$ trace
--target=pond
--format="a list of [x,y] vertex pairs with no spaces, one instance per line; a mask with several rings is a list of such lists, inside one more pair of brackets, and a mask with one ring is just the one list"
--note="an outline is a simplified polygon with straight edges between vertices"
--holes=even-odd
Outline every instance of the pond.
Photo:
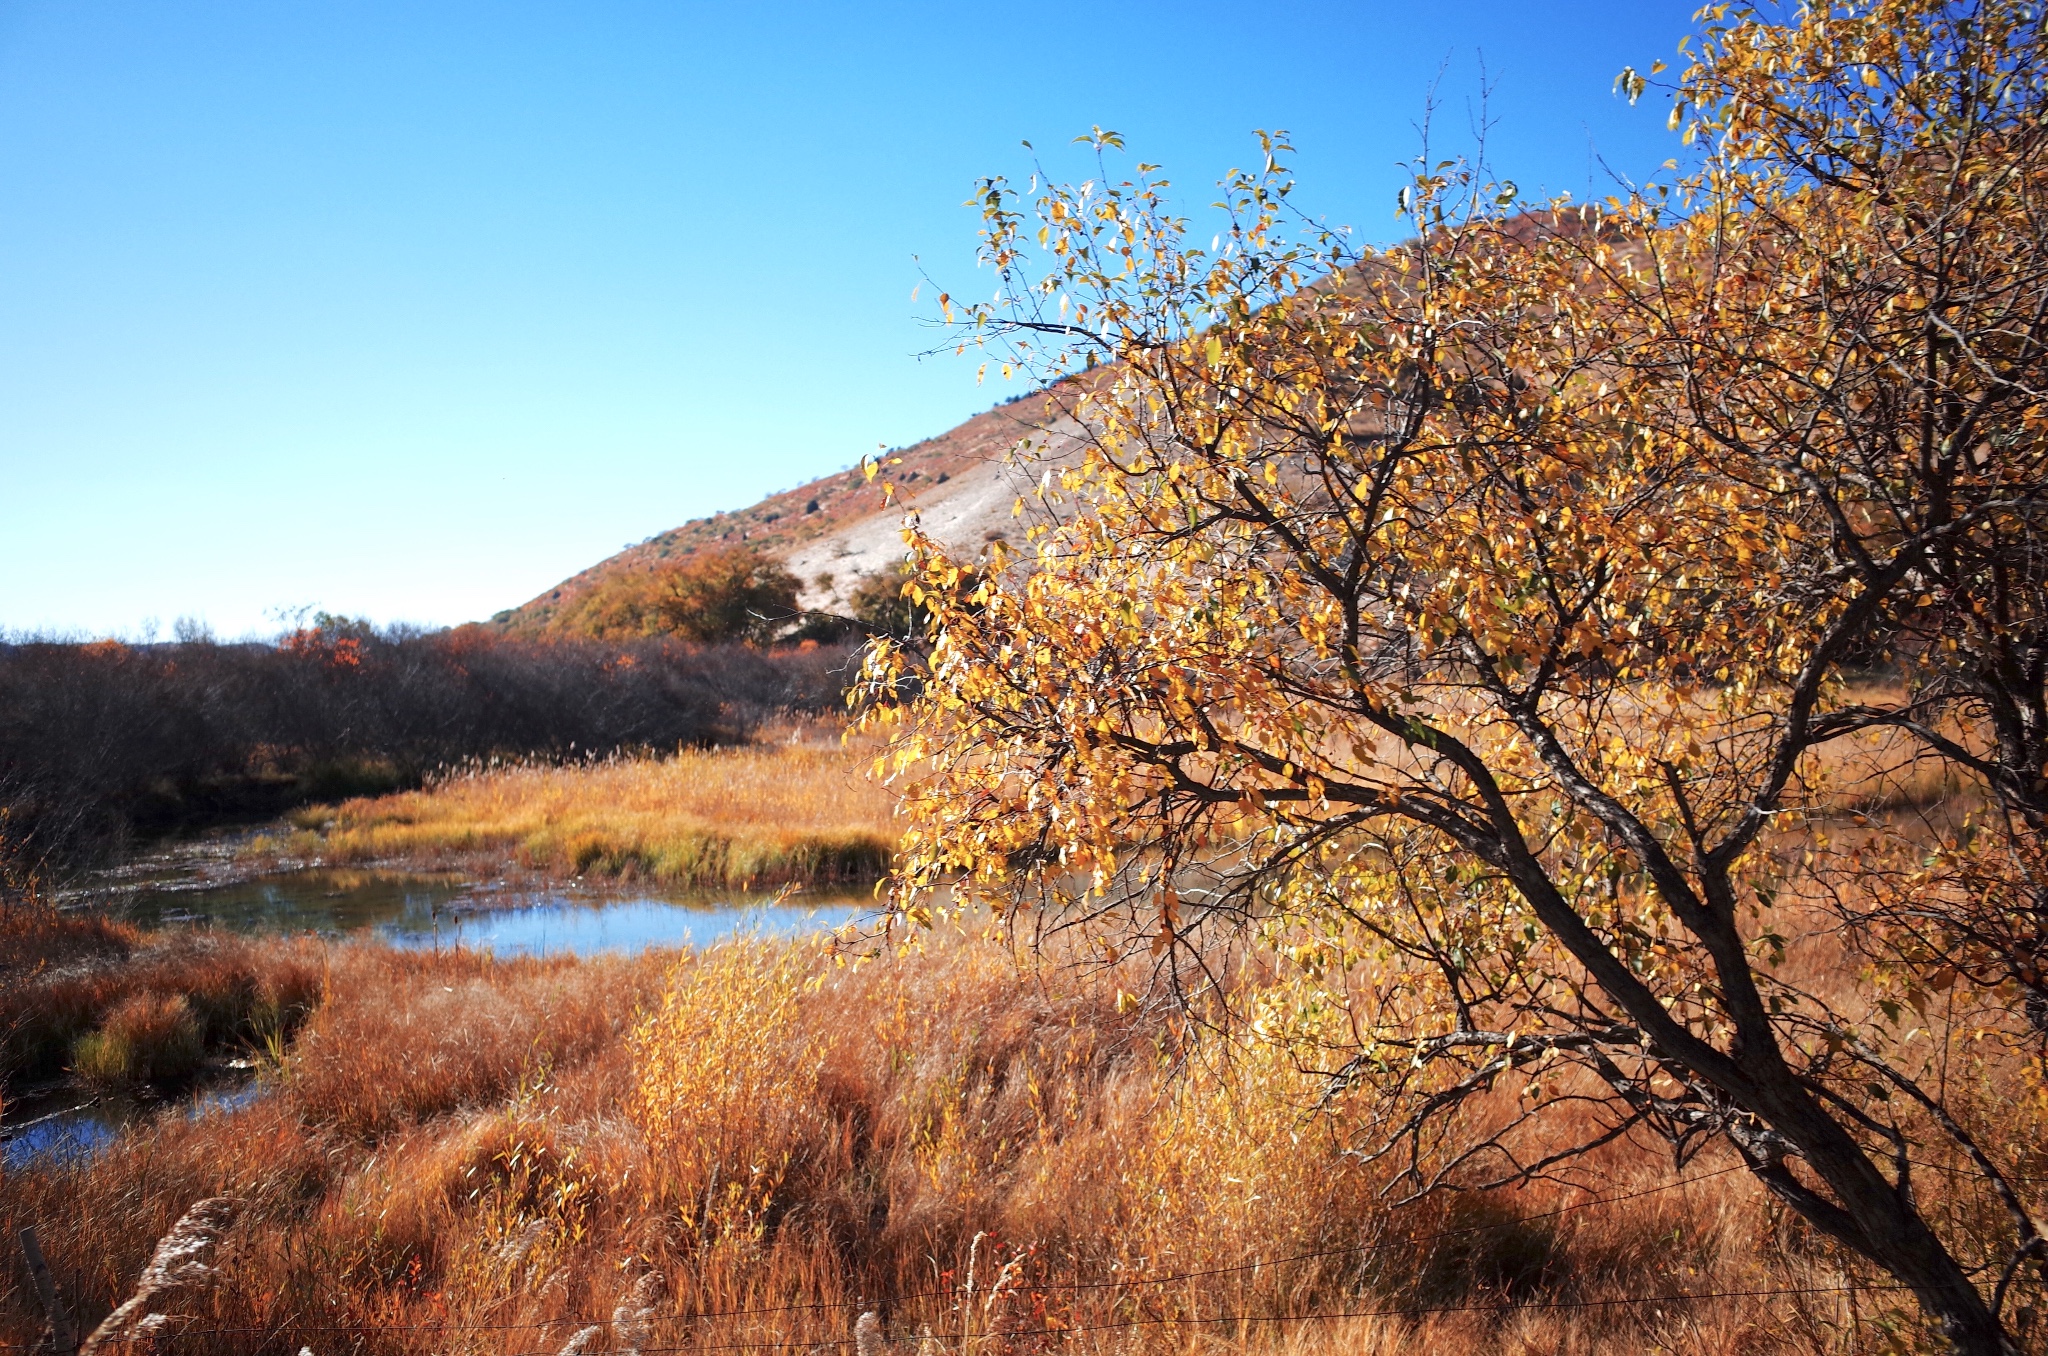
[[[62,1088],[29,1102],[28,1113],[0,1133],[0,1168],[15,1170],[38,1160],[45,1162],[88,1159],[113,1142],[123,1129],[166,1111],[165,1107],[125,1096],[102,1095],[77,1104]],[[193,1120],[209,1114],[231,1112],[263,1095],[265,1088],[246,1073],[241,1078],[224,1080],[201,1090],[179,1104]]]
[[109,914],[149,928],[195,926],[238,932],[313,933],[374,938],[407,948],[470,947],[502,955],[633,952],[653,947],[701,946],[741,933],[790,936],[836,928],[874,908],[866,892],[752,898],[739,894],[697,895],[626,889],[602,891],[576,886],[520,887],[441,876],[385,872],[306,870],[214,886],[168,883],[142,887],[104,905]]

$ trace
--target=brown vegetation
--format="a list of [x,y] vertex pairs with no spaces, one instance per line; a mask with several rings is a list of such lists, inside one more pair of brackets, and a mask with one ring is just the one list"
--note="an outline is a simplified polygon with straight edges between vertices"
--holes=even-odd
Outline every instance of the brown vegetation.
[[799,619],[798,581],[774,561],[748,545],[718,546],[655,562],[643,571],[621,571],[609,576],[556,615],[545,630],[546,635],[615,639],[671,636],[695,642],[771,641]]
[[[554,1352],[590,1326],[589,1350],[631,1341],[690,1351],[746,1342],[793,1352],[850,1338],[856,1313],[879,1307],[891,1337],[966,1351],[1177,1351],[1226,1345],[1272,1351],[1864,1352],[1901,1331],[1903,1298],[1846,1267],[1834,1250],[1718,1157],[1691,1162],[1678,1183],[1644,1146],[1612,1144],[1566,1184],[1389,1206],[1385,1173],[1345,1154],[1344,1123],[1309,1111],[1323,1088],[1268,1044],[1214,1041],[1162,1020],[1139,967],[1022,969],[1006,947],[959,935],[848,967],[818,943],[730,945],[694,959],[512,960],[346,946],[320,948],[323,1000],[257,1100],[234,1111],[159,1118],[88,1163],[41,1162],[0,1182],[0,1228],[35,1224],[87,1327],[127,1297],[157,1241],[199,1200],[239,1201],[205,1286],[158,1298],[157,1352]],[[40,1319],[23,1276],[9,1269],[0,1290],[0,1341],[32,1341]],[[1959,1058],[1956,1076],[1995,1100],[2013,1070]],[[1816,970],[1839,957],[1816,941],[1792,962]],[[296,966],[307,952],[271,942],[265,954]]]
[[[1226,185],[1240,223],[1229,252],[1180,251],[1155,178],[1049,192],[1041,207],[1076,292],[1018,279],[1025,220],[988,180],[989,252],[1011,290],[969,317],[1023,342],[1101,343],[1126,364],[1028,579],[919,547],[929,651],[871,651],[877,695],[921,694],[895,765],[940,775],[917,790],[898,920],[927,925],[906,948],[743,941],[679,960],[495,962],[472,955],[319,948],[322,997],[256,1105],[150,1124],[89,1163],[32,1163],[0,1189],[0,1227],[36,1224],[90,1323],[141,1282],[156,1350],[543,1351],[801,1349],[914,1340],[922,1354],[1140,1350],[1966,1351],[2007,1356],[2044,1347],[2048,853],[2048,601],[2040,370],[2048,359],[2048,255],[2039,248],[2048,61],[2039,14],[2015,1],[1888,0],[1774,26],[1712,7],[1673,120],[1716,144],[1682,221],[1643,196],[1612,204],[1615,232],[1527,231],[1500,216],[1514,190],[1437,170],[1412,185],[1422,241],[1359,294],[1299,289],[1301,262],[1333,276],[1343,254],[1299,254],[1272,233],[1289,189],[1274,158]],[[185,961],[165,983],[107,986],[72,1057],[83,1074],[178,1068],[204,1019]],[[551,832],[577,795],[507,777],[446,800],[387,801],[365,835],[445,814],[421,841]],[[126,974],[156,951],[78,928],[16,949]],[[1031,964],[965,926],[977,898],[1039,942]],[[205,1235],[204,1288],[151,1288],[170,1254]],[[37,1320],[22,1290],[3,1291],[0,1323],[27,1342]],[[1897,690],[1851,695],[1873,665],[1901,676]],[[1460,187],[1477,207],[1462,223],[1439,208]]]
[[800,582],[777,561],[748,545],[713,545],[601,571],[590,582],[536,621],[516,627],[513,633],[553,638],[614,641],[666,637],[701,643],[841,644],[864,635],[911,636],[920,631],[928,611],[906,597],[910,574],[907,562],[838,581],[828,574],[820,583],[843,591],[843,600],[827,611],[800,606]]
[[196,933],[147,934],[96,918],[66,916],[39,904],[0,904],[0,1096],[72,1071],[92,1082],[126,1088],[177,1089],[214,1056],[280,1047],[317,1001],[322,971],[311,943],[268,942]]
[[0,643],[0,869],[64,865],[138,835],[277,813],[293,803],[411,786],[437,767],[490,756],[554,758],[740,740],[771,714],[837,708],[849,658],[843,646],[767,651],[742,645],[701,646],[672,641],[534,643],[507,640],[476,631],[427,635],[379,632],[348,620],[329,618],[274,645],[191,642],[163,645]]
[[819,478],[737,511],[696,519],[630,547],[568,579],[542,595],[493,617],[488,627],[504,634],[527,637],[576,633],[569,621],[600,595],[635,589],[633,581],[698,557],[741,546],[782,562],[823,538],[880,518],[886,521],[890,541],[903,505],[972,471],[1001,461],[1019,440],[1037,431],[1050,418],[1043,392],[1030,392],[1004,401],[939,436],[886,452],[899,488],[896,502],[888,503],[857,467]]
[[[1955,1352],[2009,1356],[2026,1310],[2048,1305],[2048,1216],[2016,1181],[2031,1145],[1990,1128],[1926,1032],[1933,1009],[1983,1045],[2042,1051],[2048,1038],[2048,241],[2048,26],[2028,0],[1875,0],[1818,7],[1703,6],[1667,93],[1696,157],[1652,187],[1530,205],[1486,167],[1424,154],[1400,200],[1417,234],[1392,251],[1363,250],[1297,211],[1284,134],[1221,184],[1229,246],[1199,240],[1156,166],[1111,167],[1122,139],[1097,128],[1099,171],[1082,184],[982,182],[983,260],[999,277],[993,295],[950,314],[956,342],[1036,379],[1103,372],[1074,409],[1084,453],[1040,477],[1042,512],[1016,567],[911,527],[929,644],[871,647],[869,669],[908,808],[896,903],[910,918],[962,901],[1174,965],[1189,1003],[1214,1001],[1213,954],[1244,945],[1300,980],[1284,1000],[1243,1012],[1371,1105],[1375,1145],[1416,1190],[1506,1186],[1634,1133],[1660,1137],[1680,1164],[1709,1145],[1731,1153],[1788,1209],[1905,1285]],[[1979,811],[1911,836],[1842,831],[1807,774],[1857,735],[1884,730],[1917,754],[1924,795],[1968,785]],[[1841,939],[1838,963],[1795,981],[1779,961],[1818,906]],[[1928,1196],[1923,1160],[1967,1162],[1969,1211]],[[1877,669],[1900,681],[1876,701],[1854,692]],[[1814,830],[1794,855],[1777,851],[1792,824]]]

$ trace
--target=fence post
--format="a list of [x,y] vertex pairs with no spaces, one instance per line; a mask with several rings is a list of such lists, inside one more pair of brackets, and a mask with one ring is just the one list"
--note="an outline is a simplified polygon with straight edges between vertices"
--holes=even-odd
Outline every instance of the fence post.
[[32,1225],[20,1229],[19,1237],[35,1287],[50,1324],[55,1356],[77,1356],[78,1339],[70,1317],[62,1301]]

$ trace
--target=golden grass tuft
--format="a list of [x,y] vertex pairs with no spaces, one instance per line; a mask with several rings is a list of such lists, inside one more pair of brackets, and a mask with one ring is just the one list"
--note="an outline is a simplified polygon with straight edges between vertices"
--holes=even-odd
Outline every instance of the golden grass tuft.
[[173,933],[151,937],[117,925],[52,913],[48,916],[52,941],[40,947],[20,941],[13,966],[0,966],[0,1091],[14,1092],[74,1068],[87,1078],[108,1083],[177,1083],[206,1056],[278,1047],[319,1000],[325,951],[310,942],[265,941],[205,934]]
[[557,1069],[582,1063],[596,1051],[617,1046],[633,1024],[639,1004],[652,1000],[663,966],[658,957],[586,965],[570,957],[495,959],[461,949],[440,953],[390,951],[366,946],[337,949],[330,966],[329,995],[376,993],[380,1001],[327,1002],[304,1027],[283,1067],[294,1101],[319,1123],[368,1142],[409,1125],[468,1108],[514,1101],[522,1090],[546,1087]]
[[717,947],[702,959],[679,966],[660,1005],[628,1038],[636,1084],[628,1107],[663,1175],[652,1187],[661,1197],[706,1201],[706,1208],[740,1216],[773,1203],[796,1156],[813,1148],[825,1124],[816,1102],[822,1050],[801,1021],[800,999],[813,962],[807,947],[743,942]]
[[889,795],[862,776],[862,758],[836,743],[798,741],[714,750],[686,750],[663,759],[620,759],[566,766],[530,765],[469,770],[421,789],[297,812],[298,833],[257,841],[252,852],[318,858],[333,864],[400,863],[421,867],[502,867],[507,861],[548,876],[642,880],[682,889],[770,887],[787,883],[854,883],[875,880],[885,871],[896,840]]
[[[1307,1113],[1322,1089],[1271,1046],[1204,1039],[1119,1000],[1147,986],[1140,962],[1084,970],[1030,963],[985,937],[933,934],[897,956],[846,967],[819,943],[741,940],[698,954],[504,960],[329,943],[150,937],[48,913],[1,928],[0,1042],[16,1070],[66,1057],[110,1080],[155,1070],[156,1052],[264,1038],[278,1055],[261,1100],[228,1113],[159,1116],[89,1162],[43,1162],[0,1178],[0,1238],[35,1223],[89,1325],[107,1314],[192,1202],[226,1196],[245,1203],[207,1288],[168,1296],[154,1351],[428,1353],[643,1349],[843,1350],[866,1312],[865,1345],[924,1356],[1250,1351],[1285,1356],[1533,1351],[1618,1356],[1647,1352],[1846,1353],[1911,1347],[1918,1320],[1898,1295],[1840,1290],[1861,1275],[1712,1150],[1678,1176],[1654,1145],[1609,1144],[1585,1163],[1588,1190],[1553,1184],[1390,1207],[1385,1173],[1346,1153],[1347,1121]],[[888,807],[847,751],[799,742],[644,762],[487,771],[306,816],[306,840],[331,859],[463,866],[510,853],[554,874],[609,872],[682,884],[765,882],[809,866],[789,844],[840,831],[886,841]],[[1954,1062],[1953,1101],[2036,1189],[2048,1176],[2048,1103],[2012,1051],[1983,1046]],[[1811,778],[1840,814],[1947,813],[1955,789],[1875,737],[1833,749]],[[1854,971],[1837,928],[1812,927],[1792,938],[1786,973],[1822,987]],[[1929,1169],[1918,1188],[1979,1242],[1998,1235],[1997,1214]],[[21,1274],[0,1272],[0,1343],[30,1343],[41,1320]],[[698,843],[684,867],[656,868],[676,842]],[[1621,1302],[1692,1291],[1726,1299]]]
[[206,1056],[203,1033],[189,1001],[184,995],[141,992],[128,995],[105,1016],[98,1028],[78,1039],[73,1051],[73,1069],[81,1079],[92,1085],[119,1085],[131,1083],[174,1082],[191,1076]]

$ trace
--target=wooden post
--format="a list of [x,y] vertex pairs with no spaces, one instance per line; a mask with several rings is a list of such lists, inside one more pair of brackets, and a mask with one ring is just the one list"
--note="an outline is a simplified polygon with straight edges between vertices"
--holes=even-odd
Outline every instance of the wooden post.
[[76,1356],[78,1345],[76,1331],[62,1301],[33,1227],[25,1226],[20,1231],[19,1236],[34,1284],[49,1321],[55,1356]]

